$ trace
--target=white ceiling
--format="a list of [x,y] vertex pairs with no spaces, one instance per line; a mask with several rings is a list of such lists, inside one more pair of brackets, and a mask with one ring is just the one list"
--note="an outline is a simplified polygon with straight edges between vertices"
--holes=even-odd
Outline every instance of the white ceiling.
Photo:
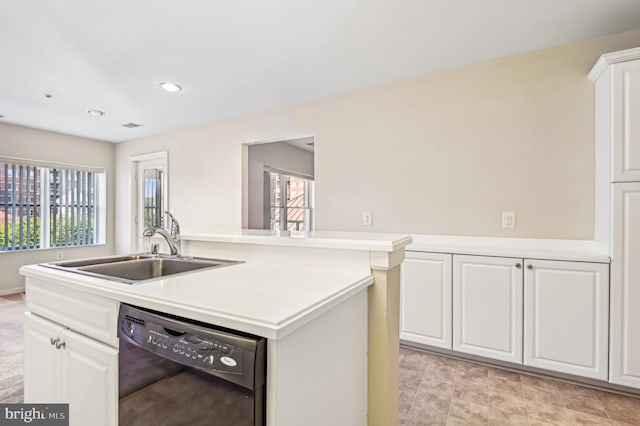
[[[121,141],[259,110],[298,103],[374,85],[564,43],[640,28],[640,0],[225,0],[106,0],[46,0],[18,1],[0,0],[0,116],[0,121],[110,141]],[[157,87],[161,81],[174,81],[185,88],[181,93],[168,94]],[[90,108],[107,112],[103,118],[85,113]],[[120,125],[133,121],[144,126],[130,130]]]

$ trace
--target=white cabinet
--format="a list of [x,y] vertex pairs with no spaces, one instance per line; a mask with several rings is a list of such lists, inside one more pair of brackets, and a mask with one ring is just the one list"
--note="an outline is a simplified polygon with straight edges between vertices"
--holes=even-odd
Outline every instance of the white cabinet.
[[63,331],[64,327],[29,313],[25,313],[24,340],[24,396],[25,402],[36,403],[55,403],[62,402],[62,351],[56,349],[54,340],[59,339]]
[[462,352],[515,363],[522,363],[522,320],[523,280],[521,259],[494,257],[453,255],[453,349]]
[[117,425],[117,373],[118,353],[116,349],[81,335],[62,326],[30,313],[26,313],[25,322],[25,402],[40,403],[58,402],[69,403],[69,415],[70,425]]
[[632,60],[611,65],[611,126],[612,182],[627,182],[640,181],[640,60]]
[[594,81],[596,89],[595,97],[596,127],[596,186],[610,182],[629,182],[640,181],[640,48],[636,48],[602,55],[589,74],[589,78]]
[[63,353],[62,366],[63,399],[69,402],[70,425],[117,425],[118,401],[117,377],[118,367],[118,350],[67,329],[62,334],[61,338],[65,345],[61,349]]
[[69,425],[117,425],[118,396],[117,381],[118,370],[117,329],[118,302],[87,294],[28,277],[26,281],[26,302],[25,331],[24,386],[25,402],[38,403],[60,402],[69,403]]
[[422,344],[452,350],[452,255],[440,253],[412,252],[408,251],[405,255],[405,260],[402,266],[401,297],[400,339],[404,341]]
[[596,237],[599,242],[608,245],[611,259],[610,304],[610,324],[609,381],[616,384],[640,388],[640,288],[640,48],[604,54],[594,66],[589,76],[596,84],[596,206],[604,206],[596,209]]
[[524,301],[524,364],[535,367],[607,381],[608,316],[609,310],[609,277],[607,264],[594,263],[530,260],[525,260]]
[[640,182],[635,183],[619,183],[613,185],[612,231],[611,240],[611,338],[610,363],[610,381],[617,384],[640,388]]

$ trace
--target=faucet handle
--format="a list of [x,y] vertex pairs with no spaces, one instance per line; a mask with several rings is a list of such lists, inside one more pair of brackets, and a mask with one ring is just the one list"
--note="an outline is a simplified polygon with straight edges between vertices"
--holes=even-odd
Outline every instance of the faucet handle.
[[170,233],[171,231],[171,236],[175,239],[179,239],[180,237],[180,227],[178,222],[174,215],[168,211],[165,211],[165,214],[168,215],[171,220],[171,228]]
[[155,233],[155,228],[152,226],[148,226],[150,227],[146,227],[143,231],[143,236],[146,237],[152,237]]

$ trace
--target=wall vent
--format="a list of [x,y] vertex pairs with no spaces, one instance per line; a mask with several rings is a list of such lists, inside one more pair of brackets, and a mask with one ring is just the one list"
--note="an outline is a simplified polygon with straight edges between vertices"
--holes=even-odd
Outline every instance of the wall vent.
[[144,125],[130,122],[122,125],[124,127],[130,128],[134,128],[143,126]]

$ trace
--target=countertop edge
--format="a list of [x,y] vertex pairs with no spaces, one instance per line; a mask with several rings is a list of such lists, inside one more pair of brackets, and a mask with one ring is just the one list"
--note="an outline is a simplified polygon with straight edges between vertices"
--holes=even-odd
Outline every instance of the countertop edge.
[[457,236],[412,234],[413,242],[405,248],[406,252],[427,252],[493,256],[523,258],[610,263],[608,249],[594,240],[563,240],[516,238]]
[[[342,234],[337,232],[326,236],[321,235],[308,237],[301,236],[279,237],[268,235],[234,234],[219,233],[203,234],[183,234],[181,238],[188,241],[194,241],[249,244],[309,248],[336,249],[369,251],[394,252],[410,244],[412,240],[410,235],[402,234],[371,234],[361,233],[359,239],[357,234],[346,233]],[[369,239],[362,238],[367,235],[376,236],[380,238]]]

